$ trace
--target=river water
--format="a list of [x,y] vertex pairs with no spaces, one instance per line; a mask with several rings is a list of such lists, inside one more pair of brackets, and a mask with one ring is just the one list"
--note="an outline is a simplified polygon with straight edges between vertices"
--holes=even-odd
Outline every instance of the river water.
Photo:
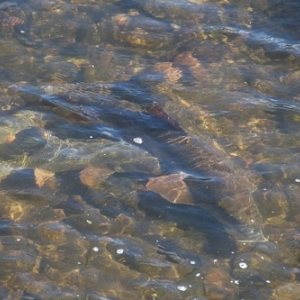
[[0,2],[0,196],[0,299],[143,299],[147,300],[300,299],[300,135],[300,54],[299,33],[300,27],[299,2],[294,0],[222,0],[218,1],[202,0],[101,0],[14,0]]

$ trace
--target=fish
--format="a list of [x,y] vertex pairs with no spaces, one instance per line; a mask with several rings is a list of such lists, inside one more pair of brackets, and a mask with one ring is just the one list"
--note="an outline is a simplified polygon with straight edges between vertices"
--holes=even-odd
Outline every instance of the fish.
[[[194,204],[210,209],[210,213],[214,214],[214,210],[223,209],[231,216],[235,218],[242,223],[249,227],[257,227],[252,232],[258,232],[263,220],[255,201],[252,196],[257,187],[254,180],[252,180],[251,175],[236,167],[230,158],[226,153],[217,143],[200,133],[197,136],[190,134],[180,127],[179,123],[175,121],[164,112],[155,103],[144,110],[147,114],[153,114],[159,119],[164,119],[173,130],[162,130],[147,132],[148,136],[151,136],[151,142],[143,144],[151,154],[158,157],[161,161],[161,166],[165,166],[166,174],[162,175],[183,174],[182,180],[187,187],[188,193],[186,198],[193,198]],[[265,240],[261,234],[257,233],[257,237],[252,236],[251,239]],[[148,181],[148,186],[153,186],[154,179]],[[169,198],[170,202],[174,201],[178,202],[177,198],[173,200]],[[182,195],[180,199],[185,199]]]
[[227,232],[228,227],[211,214],[205,209],[199,206],[195,206],[183,204],[173,204],[169,202],[156,193],[155,192],[139,190],[137,191],[138,197],[138,208],[143,211],[147,217],[175,223],[179,228],[190,229],[201,232],[204,235],[206,242],[203,249],[207,254],[216,256],[217,257],[228,258],[234,254],[237,250],[236,240]]

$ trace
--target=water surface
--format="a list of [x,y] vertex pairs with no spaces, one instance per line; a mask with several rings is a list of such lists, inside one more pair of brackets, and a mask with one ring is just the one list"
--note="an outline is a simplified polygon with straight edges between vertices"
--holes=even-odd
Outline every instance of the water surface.
[[1,299],[273,299],[298,299],[300,291],[299,276],[300,237],[299,106],[300,49],[299,40],[300,18],[298,1],[247,1],[149,0],[145,1],[13,0],[0,2],[0,179],[0,221]]

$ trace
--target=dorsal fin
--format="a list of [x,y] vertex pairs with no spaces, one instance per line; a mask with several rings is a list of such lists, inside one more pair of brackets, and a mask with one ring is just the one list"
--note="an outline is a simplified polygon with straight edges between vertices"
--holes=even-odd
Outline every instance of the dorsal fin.
[[183,130],[178,121],[170,117],[157,103],[153,102],[151,106],[144,107],[142,108],[143,112],[149,114],[154,115],[160,119],[164,120],[175,129],[178,130]]

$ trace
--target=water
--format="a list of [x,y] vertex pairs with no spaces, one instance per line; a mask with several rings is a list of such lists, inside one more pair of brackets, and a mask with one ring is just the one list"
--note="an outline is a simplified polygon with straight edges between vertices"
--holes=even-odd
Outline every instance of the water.
[[299,50],[298,34],[300,25],[298,1],[202,1],[198,0],[96,1],[21,0],[0,2],[0,160],[1,217],[0,222],[0,299],[222,299],[298,299],[300,294],[299,273],[300,242],[299,101]]

